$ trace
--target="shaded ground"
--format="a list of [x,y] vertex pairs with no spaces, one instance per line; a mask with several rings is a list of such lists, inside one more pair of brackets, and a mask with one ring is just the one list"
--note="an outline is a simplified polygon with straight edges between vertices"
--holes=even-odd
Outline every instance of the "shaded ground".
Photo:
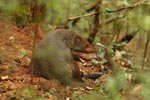
[[[51,80],[49,81],[42,78],[38,78],[34,77],[31,75],[29,65],[32,52],[33,42],[33,37],[30,30],[30,27],[25,27],[27,28],[21,29],[17,28],[14,24],[9,24],[1,23],[0,27],[0,35],[1,33],[0,42],[0,98],[3,100],[9,100],[13,99],[17,100],[24,99],[28,99],[30,100],[42,98],[45,100],[54,100],[58,98],[67,98],[69,99],[71,97],[72,93],[79,94],[83,92],[88,91],[88,89],[86,90],[87,89],[81,87],[74,90],[70,89],[72,88],[62,86],[59,82],[55,80]],[[82,67],[82,70],[86,71],[93,70],[95,70],[91,67]],[[89,81],[89,83],[94,83],[93,81]]]
[[[89,80],[85,80],[88,84],[87,86],[77,87],[76,88],[66,87],[62,86],[57,80],[47,80],[43,78],[37,77],[32,76],[31,72],[30,71],[30,66],[29,66],[31,58],[33,46],[33,41],[32,26],[26,26],[25,28],[21,29],[17,28],[16,26],[11,23],[5,23],[1,22],[0,25],[0,99],[3,100],[38,100],[64,100],[62,99],[68,100],[72,100],[71,98],[77,97],[77,99],[73,99],[73,100],[77,100],[81,99],[77,96],[81,94],[82,94],[83,100],[85,99],[83,98],[88,98],[90,93],[90,99],[88,100],[99,100],[100,97],[105,97],[105,92],[103,88],[103,84],[109,75],[104,75],[97,80],[95,81]],[[134,63],[130,65],[134,68],[141,68],[141,63],[143,59],[142,57],[144,49],[145,41],[142,41],[142,40],[138,43],[141,45],[137,45],[137,40],[135,39],[139,39],[138,34],[134,40],[130,42],[126,48],[126,50],[131,51],[129,52],[134,52],[134,56],[132,56],[135,62],[136,63]],[[123,96],[124,100],[128,100],[129,96],[125,96],[128,95],[134,95],[132,94],[137,95],[138,91],[142,88],[141,84],[136,84],[136,85],[132,87],[131,92],[128,94],[124,94]],[[93,66],[85,67],[84,68],[82,64],[78,64],[80,65],[80,69],[85,72],[90,72],[99,71],[101,67]],[[119,64],[119,65],[123,67],[124,66],[130,62],[132,58],[128,59],[129,57],[127,59],[123,59],[124,61],[121,60],[120,54],[118,51],[118,55],[116,52],[115,56],[119,58],[117,60]],[[145,61],[145,66],[149,66],[149,56]],[[127,80],[132,80],[132,78],[128,76],[132,76],[132,73],[129,73],[127,77],[126,76]],[[147,53],[148,55],[149,53],[149,48]],[[144,37],[140,36],[139,37],[143,38]],[[126,72],[123,74],[127,74]],[[127,93],[130,91],[126,91]],[[98,93],[100,94],[102,95],[98,95]],[[101,87],[100,85],[101,82]]]
[[[40,84],[41,84],[43,88],[45,84],[46,85],[45,88],[47,87],[48,88],[52,87],[52,84],[48,81],[41,78],[33,78],[33,82],[31,82],[31,75],[29,65],[32,52],[32,43],[33,38],[29,32],[28,34],[25,30],[21,30],[17,28],[13,25],[4,25],[4,27],[9,27],[7,31],[5,28],[0,30],[1,32],[0,49],[1,53],[0,62],[1,62],[0,67],[1,85],[0,89],[1,95],[0,93],[0,98],[3,98],[3,100],[7,100],[12,98],[18,98],[18,99],[23,96],[24,96],[25,99],[27,95],[28,96],[27,99],[28,98],[33,95],[32,93],[22,94],[19,93],[25,90],[27,92],[32,92],[32,91],[36,93],[39,92],[38,94],[41,94],[42,97],[42,91],[38,90],[41,88]],[[39,81],[41,82],[38,82]],[[15,96],[16,94],[16,97]]]

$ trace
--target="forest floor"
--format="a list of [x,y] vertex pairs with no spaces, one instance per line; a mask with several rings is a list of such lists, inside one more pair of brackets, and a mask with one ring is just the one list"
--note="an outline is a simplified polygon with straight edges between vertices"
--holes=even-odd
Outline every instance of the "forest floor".
[[[14,25],[13,24],[7,25],[5,23],[1,23],[0,28],[0,35],[1,33],[0,42],[0,96],[1,100],[26,100],[24,99],[31,100],[55,100],[59,98],[64,98],[62,99],[70,100],[72,94],[77,95],[87,91],[92,90],[92,88],[88,87],[85,88],[81,87],[75,88],[75,89],[61,85],[57,80],[47,80],[43,78],[38,77],[34,77],[31,73],[29,64],[30,64],[33,46],[33,36],[30,31],[29,27],[22,29],[18,28]],[[88,71],[93,69],[92,67],[90,68],[82,67],[82,70],[88,70]],[[90,85],[95,84],[94,81],[89,81]]]
[[[19,28],[15,25],[11,23],[1,21],[0,24],[0,100],[101,100],[106,100],[110,97],[115,98],[121,97],[122,98],[117,100],[145,100],[141,99],[141,95],[139,95],[139,91],[141,90],[142,86],[141,84],[145,84],[145,86],[149,86],[149,81],[145,81],[149,73],[148,67],[143,67],[147,70],[141,74],[141,61],[143,61],[143,54],[145,43],[136,39],[128,44],[125,49],[132,49],[135,54],[134,57],[135,61],[133,63],[133,56],[129,56],[125,54],[129,53],[129,55],[133,54],[131,53],[123,51],[118,51],[114,53],[119,69],[119,73],[113,76],[113,70],[109,67],[113,66],[106,66],[108,72],[103,75],[96,80],[88,80],[84,79],[86,85],[83,86],[77,85],[74,87],[61,85],[59,81],[55,80],[47,80],[41,77],[35,77],[32,73],[30,64],[32,56],[34,36],[33,33],[34,26],[30,25],[23,28]],[[90,63],[88,61],[83,64],[78,63],[81,70],[86,73],[90,72],[91,73],[101,71],[103,65],[97,66],[88,66],[84,67],[85,65]],[[145,65],[149,67],[150,61],[149,55],[146,60]],[[39,42],[44,35],[44,32],[40,30],[41,34],[39,36]],[[149,88],[143,88],[148,94]],[[111,59],[108,55],[108,59],[111,63],[112,56]],[[110,90],[106,91],[106,86],[110,88]],[[149,47],[147,54],[150,54],[150,49]],[[121,53],[126,55],[121,57]],[[110,83],[105,84],[107,80]],[[144,38],[140,34],[139,37]],[[87,58],[89,56],[83,55]],[[112,92],[119,94],[112,94]],[[145,92],[143,92],[143,93],[145,97]],[[141,75],[140,77],[137,75]],[[117,99],[113,99],[111,100],[115,100]]]

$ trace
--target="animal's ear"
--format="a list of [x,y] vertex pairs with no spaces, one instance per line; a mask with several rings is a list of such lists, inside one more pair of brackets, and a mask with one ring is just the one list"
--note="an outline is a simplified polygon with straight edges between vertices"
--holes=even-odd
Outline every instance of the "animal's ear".
[[75,44],[78,43],[82,42],[82,38],[78,36],[76,38],[75,36],[74,42]]

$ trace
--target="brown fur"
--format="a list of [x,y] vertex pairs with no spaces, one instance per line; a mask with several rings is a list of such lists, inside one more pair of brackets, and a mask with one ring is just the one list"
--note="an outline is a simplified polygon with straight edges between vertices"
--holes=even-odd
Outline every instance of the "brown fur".
[[72,31],[68,29],[58,29],[48,33],[44,38],[35,48],[34,55],[33,53],[34,67],[34,73],[36,76],[40,76],[45,78],[48,79],[58,79],[61,83],[65,85],[69,85],[71,82],[75,80],[80,81],[83,74],[84,73],[80,72],[79,68],[75,61],[71,52],[73,51],[78,52],[88,52],[93,51],[91,48],[90,44],[81,36],[73,31]]

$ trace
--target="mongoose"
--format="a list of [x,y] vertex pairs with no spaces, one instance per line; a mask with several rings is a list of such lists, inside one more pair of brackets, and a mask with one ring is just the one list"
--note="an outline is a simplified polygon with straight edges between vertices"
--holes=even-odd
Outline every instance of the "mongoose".
[[[56,30],[49,32],[39,44],[36,45],[33,56],[33,64],[34,66],[33,71],[36,76],[40,76],[45,78],[48,79],[58,79],[62,84],[67,85],[71,84],[72,81],[82,81],[83,73],[80,71],[78,66],[75,60],[74,60],[72,51],[81,52],[89,52],[93,50],[91,49],[90,48],[90,44],[81,36],[75,32],[68,29],[56,29]],[[87,79],[87,77],[89,76],[85,75]]]

